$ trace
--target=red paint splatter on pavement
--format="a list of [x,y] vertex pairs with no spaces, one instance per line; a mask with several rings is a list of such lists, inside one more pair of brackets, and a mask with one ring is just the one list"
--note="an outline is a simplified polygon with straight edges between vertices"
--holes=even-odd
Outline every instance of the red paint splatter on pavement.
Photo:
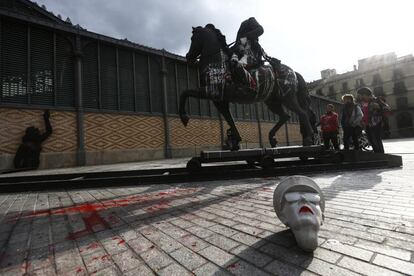
[[80,267],[78,267],[75,272],[78,273],[80,273],[84,270]]
[[234,263],[228,266],[228,269],[233,270],[239,267],[240,265],[240,264],[236,262],[237,263]]
[[[92,213],[88,216],[86,216],[82,218],[84,222],[85,225],[85,229],[71,233],[66,237],[66,239],[71,240],[79,239],[88,235],[94,233],[94,230],[98,230],[96,226],[99,226],[100,230],[108,229],[110,228],[107,222],[99,215],[97,211],[92,211]],[[87,207],[83,207],[89,212],[94,209],[89,206]]]
[[151,249],[155,248],[155,246],[153,245],[151,245],[150,248]]
[[[164,210],[171,207],[169,204],[172,199],[166,199],[166,197],[186,195],[200,191],[202,188],[190,188],[188,189],[176,189],[155,193],[135,195],[117,199],[103,200],[102,202],[92,203],[88,203],[66,207],[44,210],[27,212],[23,214],[12,217],[8,222],[15,222],[22,218],[29,219],[35,217],[58,215],[62,215],[79,214],[83,215],[82,219],[85,225],[85,229],[71,233],[65,238],[69,240],[73,240],[81,238],[100,230],[110,229],[110,224],[116,224],[120,222],[119,218],[115,216],[113,211],[105,220],[99,213],[100,211],[118,207],[127,206],[135,204],[148,204],[144,206],[145,210],[150,213]],[[79,221],[78,219],[74,218],[70,221],[75,222]],[[118,244],[121,244],[126,241],[122,241]]]
[[164,210],[169,208],[170,207],[169,202],[169,200],[163,200],[158,203],[151,206],[145,209],[148,212],[154,212]]
[[124,244],[125,242],[126,241],[122,239],[118,242],[118,246],[120,244]]
[[92,243],[86,247],[86,250],[95,249],[99,247],[100,246],[98,242],[94,242]]
[[118,246],[120,244],[124,244],[125,242],[125,240],[119,237],[112,237],[112,240],[120,240],[118,242]]
[[102,257],[101,255],[101,260],[109,260],[110,259],[109,255],[103,255]]

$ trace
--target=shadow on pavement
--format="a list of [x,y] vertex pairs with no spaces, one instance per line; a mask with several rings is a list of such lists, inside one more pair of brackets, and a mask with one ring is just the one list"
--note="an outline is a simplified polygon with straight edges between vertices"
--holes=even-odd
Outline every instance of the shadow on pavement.
[[[239,275],[290,275],[294,276],[303,275],[303,273],[312,261],[314,257],[313,253],[304,252],[296,246],[296,242],[292,233],[290,230],[283,230],[281,231],[267,236],[255,243],[248,246],[244,246],[243,250],[233,249],[232,251],[236,256],[223,265],[227,270],[234,274]],[[221,275],[225,274],[224,269],[214,274],[216,275]]]
[[[109,197],[107,189],[59,191],[49,193],[59,195],[54,199],[60,202],[61,207],[41,210],[36,212],[26,210],[7,213],[0,224],[0,245],[2,249],[0,257],[0,273],[12,271],[27,273],[39,268],[54,267],[53,258],[61,257],[71,260],[75,264],[71,272],[81,271],[82,267],[82,262],[77,251],[81,254],[92,254],[100,252],[102,258],[111,259],[110,254],[105,253],[103,242],[111,243],[111,247],[125,246],[125,238],[123,234],[132,230],[137,232],[152,224],[177,217],[189,215],[193,212],[230,198],[239,196],[262,187],[268,186],[268,181],[258,179],[252,183],[242,183],[235,181],[200,183],[191,183],[171,186],[167,185],[154,185],[135,194],[117,195],[113,193]],[[22,193],[14,200],[24,200],[29,194]],[[57,273],[65,272],[57,268]],[[86,192],[89,196],[81,198]],[[234,186],[234,190],[228,187]]]

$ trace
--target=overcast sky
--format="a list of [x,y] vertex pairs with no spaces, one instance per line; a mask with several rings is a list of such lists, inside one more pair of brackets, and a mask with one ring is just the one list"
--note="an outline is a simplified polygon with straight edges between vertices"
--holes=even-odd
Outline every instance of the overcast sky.
[[350,71],[360,58],[394,51],[399,56],[414,53],[413,16],[414,1],[406,0],[385,1],[381,0],[283,0],[149,0],[36,0],[40,5],[45,4],[48,10],[62,15],[63,19],[69,16],[73,24],[79,24],[90,31],[118,38],[127,38],[132,41],[151,47],[167,50],[184,56],[190,46],[191,27],[212,23],[226,35],[228,43],[233,42],[241,22],[249,17],[255,17],[264,28],[265,32],[260,38],[260,43],[267,53],[280,59],[286,64],[304,75],[307,82],[320,78],[320,71],[327,68],[335,68],[340,73]]

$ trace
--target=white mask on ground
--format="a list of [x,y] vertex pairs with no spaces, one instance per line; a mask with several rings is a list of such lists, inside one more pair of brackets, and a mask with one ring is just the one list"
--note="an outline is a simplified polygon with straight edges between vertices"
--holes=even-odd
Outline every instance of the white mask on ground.
[[278,217],[285,225],[291,228],[299,247],[306,251],[311,251],[315,250],[318,244],[318,233],[323,221],[323,213],[325,205],[324,197],[321,190],[313,180],[304,176],[293,176],[285,179],[279,184],[274,193],[274,206]]

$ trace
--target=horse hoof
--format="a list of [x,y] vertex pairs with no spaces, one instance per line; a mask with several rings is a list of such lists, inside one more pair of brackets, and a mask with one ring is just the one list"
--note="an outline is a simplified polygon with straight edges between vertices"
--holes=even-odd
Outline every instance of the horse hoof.
[[305,138],[303,141],[303,146],[311,146],[313,143],[312,138]]
[[181,115],[180,118],[182,122],[185,127],[187,126],[189,121],[189,117],[186,115]]
[[270,140],[270,144],[272,148],[273,148],[277,147],[277,143],[278,143],[276,139],[275,138],[271,138]]

